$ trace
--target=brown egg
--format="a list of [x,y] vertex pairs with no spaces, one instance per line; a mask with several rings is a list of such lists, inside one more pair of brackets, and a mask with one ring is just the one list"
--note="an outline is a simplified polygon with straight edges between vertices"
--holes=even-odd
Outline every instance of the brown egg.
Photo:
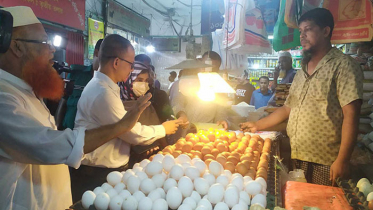
[[197,138],[191,138],[187,141],[189,142],[193,143],[191,144],[194,145],[199,142],[199,139]]
[[260,153],[257,151],[253,151],[253,156],[256,157],[260,157]]
[[238,153],[239,153],[239,158],[241,155],[242,154],[243,154],[245,150],[243,149],[245,148],[239,148],[235,151]]
[[220,155],[220,151],[216,148],[215,148],[211,150],[211,154],[216,158],[219,153]]
[[231,147],[235,149],[238,147],[239,143],[238,142],[234,142],[230,144]]
[[207,154],[202,158],[205,160],[210,159],[214,160],[216,158],[211,154]]
[[267,160],[263,160],[259,162],[258,167],[264,167],[268,168],[268,161]]
[[200,142],[196,143],[193,147],[193,150],[200,151],[201,151],[204,145],[202,142]]
[[219,154],[216,158],[217,163],[218,162],[223,166],[226,164],[227,160],[224,156]]
[[261,177],[265,179],[266,181],[268,176],[267,173],[264,171],[260,171],[259,173],[259,170],[256,174],[256,177]]
[[231,155],[232,156],[237,157],[235,158],[239,160],[241,155],[240,154],[239,152],[235,151],[236,152],[232,152]]
[[184,146],[182,147],[181,151],[185,153],[189,153],[192,149],[193,148],[193,144],[190,142],[186,142]]
[[240,144],[241,143],[248,145],[250,138],[249,138],[246,136],[242,137]]
[[224,143],[219,143],[216,148],[220,151],[218,152],[227,152],[228,150],[225,145]]
[[237,165],[239,161],[239,159],[234,156],[229,156],[227,159],[227,161],[231,162],[235,165]]
[[207,167],[208,167],[211,162],[212,161],[214,161],[212,159],[208,159],[204,161]]
[[207,137],[209,139],[209,143],[210,141],[213,142],[214,142],[216,138],[215,139],[215,134],[213,133],[209,133],[208,132]]
[[238,163],[236,167],[236,171],[242,175],[242,176],[246,176],[244,175],[250,170],[242,163]]
[[172,154],[173,150],[172,151],[171,147],[166,147],[162,150],[164,153],[168,153]]
[[242,139],[243,136],[244,138],[244,134],[243,133],[239,133],[237,136],[238,139]]
[[149,157],[150,162],[151,161],[152,161],[155,155],[155,154]]
[[235,171],[235,164],[231,163],[233,162],[227,161],[224,166],[224,169],[227,170],[231,171],[233,174]]
[[228,137],[229,138],[228,142],[231,143],[235,141],[236,139],[236,133],[234,132],[229,132]]
[[256,171],[249,169],[245,176],[249,176],[253,179],[255,180],[256,175]]
[[199,137],[199,141],[203,143],[209,143],[210,141],[206,135],[200,135]]
[[202,156],[202,153],[199,151],[193,151],[195,152],[191,152],[194,156],[195,157],[200,158],[201,160]]
[[182,155],[182,152],[178,150],[175,150],[175,151],[171,153],[174,157],[175,158],[177,158],[181,153]]
[[245,160],[241,161],[242,165],[243,164],[249,169],[251,165],[251,161]]
[[207,145],[203,146],[203,148],[201,150],[202,155],[205,156],[207,154],[211,154],[211,148],[208,146]]
[[190,138],[195,137],[195,134],[191,133],[189,133],[185,136],[185,140],[188,141]]
[[228,158],[229,157],[231,153],[229,152],[222,152],[224,153],[220,153],[225,157]]
[[373,210],[373,200],[371,200],[370,202],[369,200],[368,206],[369,210]]
[[214,145],[214,143],[212,142],[205,144],[205,146],[209,146],[211,150],[215,148]]

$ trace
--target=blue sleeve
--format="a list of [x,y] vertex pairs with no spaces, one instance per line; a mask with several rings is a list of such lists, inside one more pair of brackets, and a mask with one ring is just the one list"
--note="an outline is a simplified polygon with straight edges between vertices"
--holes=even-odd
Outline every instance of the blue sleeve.
[[255,91],[254,91],[251,98],[250,103],[250,105],[254,105],[255,101]]

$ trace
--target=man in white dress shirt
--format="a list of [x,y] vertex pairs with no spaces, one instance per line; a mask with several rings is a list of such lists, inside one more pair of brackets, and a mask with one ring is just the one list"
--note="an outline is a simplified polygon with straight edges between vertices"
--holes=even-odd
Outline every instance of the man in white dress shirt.
[[55,121],[43,102],[43,98],[58,99],[63,93],[63,81],[52,67],[53,63],[52,59],[55,50],[48,40],[48,37],[42,25],[29,7],[10,7],[1,9],[11,12],[13,19],[13,31],[11,43],[7,52],[0,54],[0,200],[0,209],[27,210],[67,209],[72,203],[68,166],[79,167],[83,153],[88,153],[107,142],[111,139],[128,131],[134,126],[142,111],[150,104],[149,100],[150,96],[144,97],[139,101],[138,108],[128,112],[120,122],[91,130],[87,130],[83,127],[78,129],[60,131],[56,130]]
[[[117,34],[107,35],[102,43],[99,52],[99,57],[100,67],[94,74],[93,78],[87,85],[84,90],[78,103],[78,109],[75,124],[76,128],[84,127],[90,129],[105,125],[114,123],[121,119],[126,113],[124,106],[120,97],[120,87],[116,84],[127,80],[133,70],[135,53],[130,41]],[[146,145],[151,144],[156,140],[171,134],[175,133],[179,125],[179,120],[165,121],[162,125],[148,126],[142,125],[138,121],[131,131],[117,137],[90,153],[85,155],[82,161],[82,167],[72,173],[81,173],[89,183],[82,183],[82,190],[93,190],[92,188],[105,182],[106,180],[107,172],[117,170],[122,171],[126,169],[130,156],[130,145]]]

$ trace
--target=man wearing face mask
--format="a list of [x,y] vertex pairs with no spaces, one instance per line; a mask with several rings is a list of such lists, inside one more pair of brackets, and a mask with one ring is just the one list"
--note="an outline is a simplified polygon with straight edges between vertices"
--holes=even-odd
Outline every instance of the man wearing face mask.
[[[128,40],[116,34],[112,34],[107,36],[102,43],[99,54],[100,67],[95,73],[93,79],[88,83],[83,92],[78,104],[78,110],[75,122],[75,127],[80,128],[80,127],[93,128],[117,122],[127,112],[120,98],[120,88],[116,83],[126,81],[129,77],[134,68],[134,49]],[[175,133],[178,127],[178,121],[167,121],[161,125],[151,126],[146,126],[137,122],[131,131],[118,137],[113,139],[92,152],[84,156],[81,167],[73,173],[78,173],[82,179],[80,180],[81,191],[90,190],[106,181],[107,174],[112,171],[122,171],[127,169],[127,164],[130,158],[130,151],[131,145],[148,145],[159,139],[171,134]],[[139,93],[144,91],[144,87],[140,84]],[[81,194],[73,192],[74,197]]]

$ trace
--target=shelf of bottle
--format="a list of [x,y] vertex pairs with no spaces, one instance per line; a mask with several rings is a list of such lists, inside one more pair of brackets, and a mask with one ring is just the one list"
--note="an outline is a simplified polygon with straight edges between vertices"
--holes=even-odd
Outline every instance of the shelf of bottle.
[[[248,69],[253,70],[273,70],[276,68],[274,67],[266,67],[258,68],[248,67]],[[294,68],[294,69],[298,70],[302,68]]]

